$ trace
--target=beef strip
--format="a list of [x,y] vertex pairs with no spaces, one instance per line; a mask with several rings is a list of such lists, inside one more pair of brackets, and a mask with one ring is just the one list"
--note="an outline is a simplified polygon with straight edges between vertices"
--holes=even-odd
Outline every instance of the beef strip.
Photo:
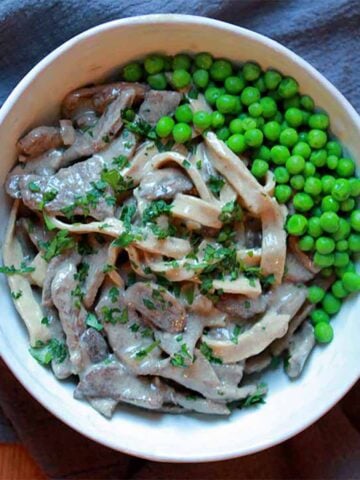
[[51,149],[55,149],[63,145],[62,137],[60,133],[60,129],[56,127],[40,126],[30,131],[17,142],[17,147],[19,154],[28,157],[33,157],[38,156],[43,153]]
[[108,346],[103,336],[96,330],[92,328],[87,328],[82,334],[80,338],[80,348],[83,353],[87,355],[88,359],[85,359],[85,363],[93,363],[93,364],[101,362],[107,358],[109,354]]
[[178,193],[182,193],[187,192],[192,189],[193,185],[187,176],[179,170],[175,168],[164,168],[150,172],[142,178],[139,188],[139,192],[140,196],[148,200],[165,199],[171,199]]
[[179,104],[182,98],[181,94],[177,92],[167,91],[159,91],[151,90],[147,92],[146,91],[144,100],[139,109],[139,114],[140,118],[151,125],[155,125],[160,118],[173,112]]
[[223,294],[217,304],[217,308],[222,311],[235,318],[239,317],[244,319],[248,319],[258,314],[263,313],[266,309],[270,299],[270,294],[264,294],[254,299],[250,299],[242,295],[236,294]]
[[104,280],[105,276],[104,269],[106,265],[108,254],[109,243],[107,243],[99,247],[98,247],[95,253],[84,256],[83,263],[89,266],[83,289],[85,293],[84,294],[83,302],[85,307],[88,309],[92,306],[99,289]]
[[293,379],[299,377],[304,367],[306,361],[315,345],[314,329],[309,322],[304,322],[300,328],[292,337],[289,343],[288,350],[289,356],[285,366],[285,370],[288,376]]

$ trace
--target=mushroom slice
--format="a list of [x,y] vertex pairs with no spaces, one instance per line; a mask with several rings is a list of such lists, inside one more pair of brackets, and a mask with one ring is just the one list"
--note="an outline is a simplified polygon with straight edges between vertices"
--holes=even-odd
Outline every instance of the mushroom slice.
[[288,349],[289,357],[285,367],[285,370],[289,377],[293,379],[298,377],[301,373],[304,367],[306,361],[315,345],[314,329],[309,322],[305,322],[297,332],[295,333],[290,341]]

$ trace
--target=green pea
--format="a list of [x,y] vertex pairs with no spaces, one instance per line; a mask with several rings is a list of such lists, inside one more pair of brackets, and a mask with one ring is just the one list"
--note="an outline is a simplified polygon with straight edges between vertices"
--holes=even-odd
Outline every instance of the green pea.
[[281,204],[285,204],[290,198],[292,194],[292,192],[291,188],[287,185],[277,185],[275,188],[275,197],[277,201]]
[[234,95],[224,94],[220,96],[219,96],[216,101],[216,107],[219,112],[224,114],[228,113],[232,113],[236,105],[236,101]]
[[335,179],[333,176],[329,175],[324,175],[321,180],[322,184],[322,189],[324,194],[326,194],[331,193],[332,189],[335,184]]
[[337,267],[342,267],[346,266],[349,262],[350,261],[349,254],[346,252],[335,252],[334,262],[334,266]]
[[143,70],[142,66],[138,63],[134,62],[129,64],[124,67],[123,72],[123,77],[125,81],[130,82],[137,82],[141,79],[143,74]]
[[195,127],[202,130],[209,128],[212,122],[212,117],[211,113],[203,111],[197,111],[193,116],[193,122]]
[[193,74],[193,81],[195,85],[199,88],[203,89],[206,88],[209,82],[209,74],[207,70],[203,69],[198,69],[200,70],[196,70]]
[[253,147],[258,147],[262,144],[263,140],[263,134],[261,130],[256,128],[252,129],[246,130],[244,135],[245,139],[247,145]]
[[260,97],[260,93],[258,89],[254,87],[248,86],[246,87],[245,87],[241,94],[240,98],[242,103],[247,106],[251,105],[251,104],[259,101]]
[[188,124],[184,123],[177,123],[174,127],[172,132],[175,142],[181,144],[186,142],[190,140],[192,136],[192,130],[190,126]]
[[333,265],[334,261],[334,254],[320,254],[319,252],[315,252],[313,259],[314,263],[318,266],[322,268],[330,267]]
[[338,212],[340,208],[340,206],[338,202],[332,197],[328,195],[324,197],[323,198],[321,202],[321,207],[322,211],[327,212]]
[[311,285],[313,286],[308,287],[308,291],[307,298],[309,302],[314,304],[318,303],[322,301],[325,295],[325,290],[322,288],[316,285]]
[[249,81],[253,81],[259,78],[259,77],[261,73],[261,69],[259,65],[253,62],[246,62],[243,66],[242,70],[245,80]]
[[336,250],[340,252],[346,252],[349,248],[348,241],[344,239],[343,240],[339,240],[336,244]]
[[161,72],[164,70],[165,62],[164,58],[161,56],[154,54],[155,55],[150,55],[145,59],[144,64],[145,71],[150,75],[153,75]]
[[191,66],[191,59],[189,55],[180,53],[174,56],[172,64],[173,70],[189,70]]
[[195,57],[195,65],[200,69],[209,70],[213,63],[213,58],[211,54],[206,52],[200,52],[202,53],[198,53]]
[[218,98],[224,93],[222,89],[215,87],[211,86],[206,89],[204,95],[207,102],[211,105],[215,105]]
[[322,167],[326,165],[327,158],[327,154],[325,150],[323,149],[318,149],[320,150],[313,151],[310,156],[310,162],[314,164],[317,167]]
[[265,72],[264,79],[266,87],[269,90],[275,90],[279,85],[281,81],[282,77],[282,76],[279,72],[270,69]]
[[322,237],[317,238],[315,244],[316,251],[323,255],[325,255],[333,252],[335,248],[335,243],[333,239],[328,237],[320,236]]
[[263,76],[260,76],[252,85],[260,91],[260,93],[265,93],[267,89],[266,88],[265,82]]
[[304,158],[299,155],[291,155],[286,161],[286,167],[289,173],[293,175],[296,175],[302,172],[304,168],[305,164],[305,162]]
[[243,122],[241,119],[237,118],[232,120],[231,121],[229,125],[230,131],[233,133],[243,133],[244,131]]
[[299,155],[303,157],[305,159],[309,159],[311,154],[311,149],[307,143],[302,141],[300,141],[293,147],[292,154],[295,155]]
[[345,272],[343,276],[342,281],[345,289],[350,293],[356,292],[360,290],[360,275],[354,272]]
[[177,107],[175,111],[175,117],[178,122],[183,123],[191,123],[193,119],[193,113],[191,108],[188,103]]
[[350,195],[353,197],[358,197],[360,194],[360,179],[353,177],[349,179],[350,191]]
[[345,239],[349,236],[351,229],[351,228],[348,221],[343,218],[339,218],[339,225],[338,229],[333,235],[334,240],[337,241]]
[[316,217],[311,217],[308,221],[308,233],[314,238],[318,238],[321,234],[322,236],[323,231],[320,224],[320,218]]
[[275,179],[278,184],[286,184],[289,180],[289,174],[286,168],[281,166],[279,166],[274,169],[274,173]]
[[307,252],[313,250],[315,242],[313,237],[309,235],[305,235],[299,239],[298,245],[301,250]]
[[342,280],[346,272],[356,273],[355,263],[354,265],[354,263],[350,261],[345,267],[339,267],[335,268],[336,275]]
[[260,103],[256,102],[249,105],[248,109],[249,113],[251,116],[256,118],[261,116],[262,112],[262,108]]
[[352,198],[348,198],[348,199],[340,203],[340,209],[344,212],[350,212],[354,209],[356,204],[354,199]]
[[266,161],[259,159],[255,159],[253,163],[251,168],[251,172],[255,177],[259,179],[264,177],[268,171],[269,167],[268,163]]
[[299,87],[298,83],[294,78],[290,77],[286,77],[281,80],[281,81],[278,87],[278,92],[281,98],[289,98],[295,95],[298,91]]
[[356,231],[356,232],[360,232],[360,210],[354,210],[351,214],[350,218],[350,222],[352,229]]
[[310,128],[314,129],[325,130],[329,127],[329,123],[330,124],[328,115],[324,113],[315,113],[310,116],[308,123],[310,127]]
[[228,138],[226,142],[229,148],[235,153],[242,153],[246,148],[246,143],[244,135],[240,134],[233,134]]
[[183,69],[178,69],[173,72],[172,77],[172,81],[171,79],[173,86],[177,89],[181,89],[189,85],[191,81],[191,76],[189,72],[187,70]]
[[225,118],[223,114],[217,111],[213,111],[211,115],[212,115],[212,127],[217,128],[222,127],[225,123]]
[[162,116],[158,121],[156,125],[156,131],[157,135],[161,138],[164,138],[170,135],[173,130],[175,123],[173,119],[171,117],[167,116]]
[[276,145],[271,148],[271,158],[274,163],[278,165],[282,165],[286,163],[287,159],[290,157],[290,153],[289,149],[285,146],[280,145]]
[[297,143],[298,139],[298,135],[295,129],[291,128],[285,128],[280,134],[279,140],[281,144],[289,147],[293,146]]
[[338,281],[335,281],[331,288],[331,291],[333,295],[337,298],[341,299],[346,297],[349,293],[344,287],[343,282],[340,280],[336,280]]
[[329,233],[334,233],[338,230],[339,226],[339,219],[338,215],[334,212],[330,211],[331,212],[325,212],[321,215],[320,220],[320,224],[323,230]]
[[322,322],[324,322],[329,323],[330,319],[330,317],[324,310],[320,309],[316,309],[311,312],[310,317],[314,326],[319,323]]
[[342,148],[338,141],[330,141],[326,143],[326,148],[328,155],[334,155],[340,158],[342,154]]
[[329,343],[333,340],[334,334],[332,326],[328,323],[324,322],[320,322],[315,325],[314,334],[316,341],[323,344]]
[[[274,99],[269,96],[267,96],[260,99],[260,104],[262,108],[264,118],[269,118],[274,117],[277,113],[281,114],[279,113],[281,112],[277,112],[277,105]],[[282,116],[280,120],[278,118],[274,118],[274,120],[279,122],[282,120]]]
[[296,210],[302,212],[306,212],[310,210],[314,206],[314,202],[311,196],[305,193],[296,193],[293,198],[293,204]]
[[324,131],[317,129],[313,129],[309,131],[308,136],[308,142],[311,147],[315,149],[320,149],[324,147],[327,141],[327,135]]
[[305,180],[303,176],[301,175],[293,175],[295,176],[291,177],[290,182],[291,187],[299,191],[303,189],[304,188]]
[[313,100],[310,96],[306,95],[305,95],[301,97],[300,102],[301,106],[306,110],[310,112],[311,112],[314,110],[315,106],[315,104]]
[[230,76],[225,79],[224,87],[225,86],[226,91],[230,94],[234,95],[238,94],[245,88],[246,84],[246,82],[243,76]]
[[271,160],[271,153],[270,149],[266,146],[265,145],[261,145],[256,151],[254,154],[256,157],[264,160],[268,162]]
[[337,157],[333,155],[328,155],[326,162],[326,166],[331,170],[336,170],[339,161],[338,157]]
[[279,137],[281,130],[281,128],[278,122],[274,121],[270,121],[265,124],[263,128],[263,132],[266,138],[271,141],[276,141]]
[[287,230],[290,235],[299,236],[303,235],[306,231],[308,223],[306,217],[300,214],[294,214],[289,217],[289,218],[286,226]]
[[350,195],[350,185],[348,180],[344,179],[337,179],[333,187],[331,192],[333,197],[337,200],[339,201],[343,201],[347,199]]
[[295,108],[299,110],[300,110],[301,103],[300,105],[300,99],[299,95],[296,95],[292,97],[287,99],[284,99],[282,103],[283,103],[283,107],[285,111],[292,108]]
[[223,59],[219,59],[214,61],[210,68],[210,75],[215,81],[224,82],[227,77],[231,76],[233,71],[232,64],[228,61]]
[[[216,134],[219,139],[223,141],[226,141],[230,136],[230,131],[228,127],[224,126],[216,130]],[[245,141],[244,139],[244,143],[245,145]],[[246,145],[245,146],[246,148]]]
[[354,174],[355,170],[355,165],[353,160],[349,158],[340,158],[336,169],[337,174],[341,177],[350,177]]
[[250,117],[246,117],[242,119],[242,124],[245,131],[248,130],[250,130],[256,128],[256,120]]
[[360,252],[360,235],[354,233],[350,235],[348,239],[348,243],[349,249],[351,252],[358,253]]
[[307,193],[315,197],[319,195],[321,193],[322,189],[322,183],[320,179],[312,176],[309,176],[305,181],[304,189],[305,193]]
[[303,114],[301,110],[298,108],[292,107],[287,109],[285,113],[285,118],[288,123],[291,127],[298,127],[302,124],[303,120]]
[[322,304],[324,311],[330,315],[334,315],[339,312],[339,311],[341,307],[341,301],[332,294],[332,293],[329,292],[325,294]]
[[147,82],[153,90],[165,90],[167,86],[167,80],[164,74],[162,73],[156,73],[158,74],[149,75],[147,78]]

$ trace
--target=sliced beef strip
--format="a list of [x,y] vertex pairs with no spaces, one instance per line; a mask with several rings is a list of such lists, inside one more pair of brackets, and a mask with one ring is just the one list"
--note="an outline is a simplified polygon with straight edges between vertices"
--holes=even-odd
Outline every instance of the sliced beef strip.
[[270,299],[270,295],[264,294],[254,299],[250,299],[242,295],[234,294],[223,294],[220,299],[216,306],[220,310],[235,318],[238,317],[245,319],[248,319],[265,311],[268,305]]
[[139,112],[140,118],[151,125],[155,125],[160,118],[173,112],[179,104],[182,98],[181,94],[177,92],[167,91],[161,91],[151,90],[147,92],[146,91],[144,100],[140,107]]
[[107,344],[103,336],[96,330],[92,328],[87,328],[82,334],[80,338],[80,349],[88,356],[88,361],[85,360],[86,363],[93,363],[93,364],[101,362],[109,356],[109,352]]
[[[33,210],[39,210],[45,193],[53,191],[57,193],[55,198],[46,204],[44,208],[46,212],[63,216],[63,209],[71,208],[82,199],[92,191],[94,191],[94,183],[100,180],[104,165],[102,158],[93,157],[85,161],[80,162],[70,167],[61,169],[57,174],[45,177],[33,174],[21,176],[19,184],[24,204]],[[84,206],[77,206],[72,209],[70,213],[80,215],[87,214],[98,220],[113,216],[114,212],[114,206],[106,203],[106,197],[113,194],[112,190],[108,185],[102,193],[95,191],[96,198],[92,202],[87,201]],[[40,191],[36,192],[31,191],[30,186],[35,183]]]
[[298,331],[294,334],[289,343],[288,349],[289,357],[285,367],[285,370],[288,376],[293,379],[299,377],[304,367],[306,361],[315,345],[314,329],[309,322],[304,322]]
[[139,188],[139,192],[140,196],[148,200],[165,199],[171,199],[178,193],[183,193],[187,192],[193,188],[193,184],[186,175],[176,168],[164,168],[150,172],[142,178]]
[[105,277],[104,269],[106,265],[108,254],[109,243],[105,243],[105,244],[97,248],[96,252],[92,254],[84,256],[82,263],[89,265],[89,267],[85,281],[83,289],[85,293],[83,300],[84,306],[88,309],[92,306],[99,289],[103,282]]
[[160,329],[172,333],[181,332],[184,328],[186,324],[186,316],[184,307],[172,294],[165,289],[153,283],[149,283],[137,282],[126,290],[125,295],[125,300],[130,308],[133,308],[142,314],[144,318]]
[[76,252],[72,252],[68,250],[60,255],[59,255],[52,258],[49,262],[42,290],[42,305],[45,307],[49,307],[53,306],[53,302],[51,290],[51,285],[54,278],[57,272],[66,261],[68,261],[77,265],[80,263],[80,256]]
[[37,250],[41,250],[43,244],[50,241],[54,237],[54,233],[46,229],[42,221],[38,219],[34,220],[29,218],[22,217],[17,221],[17,225],[21,226],[27,233],[31,241],[35,246]]
[[287,254],[285,266],[285,272],[283,280],[290,282],[294,282],[305,283],[314,278],[315,275],[316,274],[306,268],[299,260],[296,255],[289,252]]
[[63,145],[63,140],[59,128],[57,127],[40,126],[30,131],[17,142],[18,153],[26,157],[33,157],[38,156],[43,153],[51,149],[55,149]]

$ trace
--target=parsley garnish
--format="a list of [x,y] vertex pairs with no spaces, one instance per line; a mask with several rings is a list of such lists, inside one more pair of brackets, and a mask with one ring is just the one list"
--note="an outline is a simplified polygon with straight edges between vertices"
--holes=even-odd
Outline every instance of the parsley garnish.
[[123,223],[127,230],[130,230],[132,225],[132,221],[134,216],[136,212],[136,205],[132,204],[128,204],[123,206],[120,216],[120,219]]
[[236,408],[247,408],[255,405],[264,404],[265,402],[264,398],[265,398],[267,391],[267,385],[264,383],[259,383],[261,384],[257,385],[257,389],[254,394],[250,395],[244,399],[237,401],[232,402],[228,404],[228,407],[232,410]]
[[171,211],[172,206],[171,204],[167,204],[164,200],[156,200],[151,202],[149,206],[144,210],[142,219],[144,224],[151,222],[156,218],[163,214],[169,214]]
[[123,169],[123,168],[128,166],[129,165],[129,161],[127,157],[124,155],[120,155],[118,156],[113,158],[112,163],[116,165],[119,169]]
[[135,355],[137,359],[142,359],[145,357],[155,349],[160,343],[159,339],[158,341],[155,341],[148,346],[147,348],[139,350]]
[[230,337],[231,342],[235,344],[238,344],[238,338],[241,333],[242,333],[243,329],[244,328],[238,325],[235,325],[235,326],[232,333]]
[[147,309],[152,310],[156,310],[156,308],[154,304],[151,300],[147,299],[143,299],[143,303],[146,307]]
[[213,355],[213,352],[211,348],[207,343],[203,342],[200,346],[200,350],[201,352],[210,363],[218,364],[222,364],[223,363],[222,359]]
[[136,332],[138,331],[140,327],[139,325],[134,323],[134,325],[133,323],[130,327],[130,330],[135,333]]
[[[128,309],[124,308],[122,312],[119,308],[110,308],[107,306],[103,306],[101,310],[101,314],[102,313],[104,317],[104,321],[112,324],[121,323],[119,324],[124,324],[128,322]],[[119,314],[121,315],[116,315]]]
[[231,201],[233,202],[229,202],[224,205],[219,216],[219,220],[225,224],[230,223],[235,221],[238,222],[242,220],[243,216],[243,212],[240,205],[235,201]]
[[43,258],[48,262],[54,257],[60,254],[65,250],[75,247],[75,240],[71,237],[69,237],[69,230],[60,230],[51,241],[45,242],[41,242],[40,246],[44,251]]
[[190,284],[185,287],[184,288],[184,295],[186,300],[189,305],[192,305],[194,300],[195,290],[195,286],[192,284]]
[[25,275],[34,271],[36,269],[33,267],[27,266],[24,261],[20,263],[20,268],[15,268],[15,266],[14,265],[8,266],[4,266],[0,267],[0,273],[2,273],[8,275],[15,275],[13,274]]
[[112,242],[113,245],[118,247],[122,247],[122,248],[126,247],[132,243],[137,240],[141,240],[141,236],[139,235],[134,234],[130,232],[126,231],[121,234],[117,239]]
[[38,184],[34,182],[29,182],[28,187],[31,192],[36,193],[41,191],[41,190]]
[[111,287],[108,293],[110,298],[111,302],[114,303],[116,302],[119,296],[119,289],[113,286],[114,287]]
[[21,298],[22,294],[23,294],[22,290],[18,290],[20,291],[14,292],[15,291],[11,292],[11,294],[12,298],[16,300],[19,300],[17,299]]
[[49,318],[47,317],[43,317],[41,321],[41,324],[48,326],[50,322],[49,323]]
[[186,169],[187,169],[191,168],[191,164],[188,160],[184,159],[182,163],[183,167]]
[[89,327],[93,328],[98,331],[99,331],[103,330],[103,326],[99,321],[94,313],[88,313],[86,319],[86,325]]
[[35,347],[30,347],[29,351],[32,356],[42,365],[48,365],[53,359],[57,364],[62,363],[65,359],[67,355],[67,349],[65,344],[56,339],[52,339],[47,343],[40,341],[36,342]]
[[210,176],[208,183],[209,188],[214,195],[218,196],[221,190],[225,184],[225,180],[221,177],[215,176]]

